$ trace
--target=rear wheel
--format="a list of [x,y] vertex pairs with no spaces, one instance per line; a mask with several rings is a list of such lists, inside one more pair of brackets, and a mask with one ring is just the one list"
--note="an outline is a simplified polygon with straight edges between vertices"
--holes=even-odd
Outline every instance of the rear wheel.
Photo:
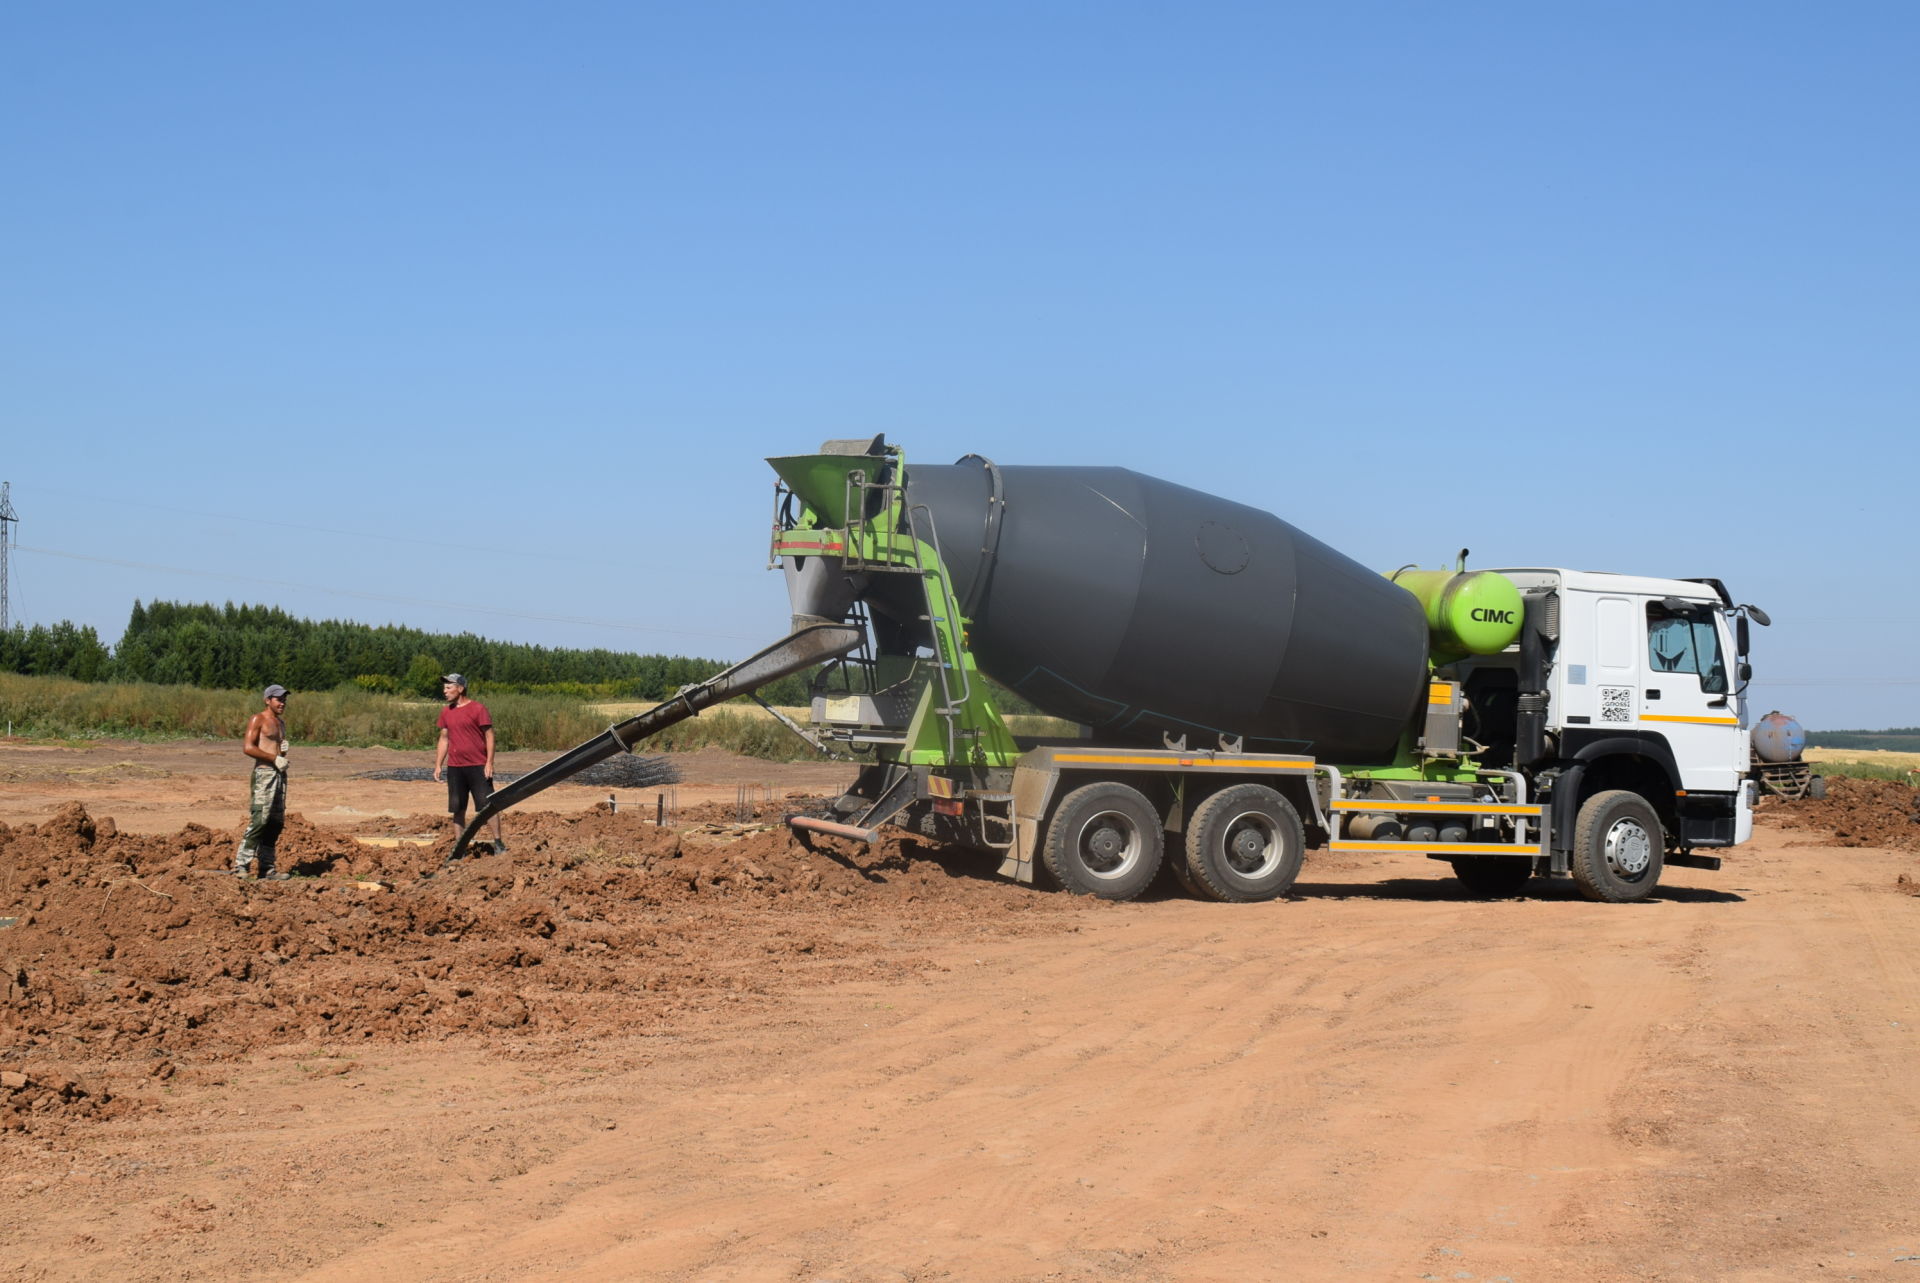
[[1494,856],[1465,856],[1452,859],[1451,864],[1455,874],[1471,894],[1485,898],[1512,898],[1520,896],[1533,875],[1533,862],[1527,858]]
[[1195,812],[1187,833],[1185,861],[1188,882],[1203,896],[1225,902],[1253,902],[1275,899],[1289,891],[1300,871],[1304,852],[1303,828],[1297,812],[1288,800],[1271,788],[1253,783],[1228,787],[1205,800]]
[[1640,795],[1624,790],[1607,790],[1594,795],[1581,805],[1576,821],[1570,872],[1582,896],[1589,900],[1616,903],[1640,901],[1652,894],[1662,873],[1665,834],[1657,814]]
[[1140,792],[1116,781],[1100,781],[1079,788],[1063,797],[1048,826],[1042,856],[1047,869],[1066,891],[1114,900],[1129,900],[1146,890],[1160,867],[1164,850],[1163,824],[1158,812]]
[[1814,800],[1823,800],[1827,794],[1827,785],[1823,776],[1815,775],[1810,780],[1807,787],[1807,796]]

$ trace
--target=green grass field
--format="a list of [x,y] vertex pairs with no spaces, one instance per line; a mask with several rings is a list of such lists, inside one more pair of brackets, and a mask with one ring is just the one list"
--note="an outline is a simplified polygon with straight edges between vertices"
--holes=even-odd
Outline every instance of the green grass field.
[[[252,714],[262,707],[259,693],[144,683],[84,683],[64,678],[0,674],[0,709],[13,734],[37,738],[78,739],[239,738]],[[438,705],[345,687],[329,691],[293,692],[287,712],[289,737],[296,743],[424,749],[435,743]],[[604,723],[577,700],[561,696],[502,695],[487,700],[501,749],[559,750],[604,730]]]
[[[144,683],[85,683],[64,678],[0,673],[0,730],[29,738],[66,740],[101,739],[238,738],[261,703],[257,693]],[[435,742],[438,702],[384,695],[349,686],[322,692],[294,692],[288,708],[289,734],[295,743],[427,749]],[[608,726],[654,706],[651,702],[584,702],[565,695],[485,694],[501,750],[562,751],[604,732]],[[648,741],[643,752],[687,752],[710,746],[778,762],[816,759],[815,751],[750,700],[739,700],[673,726]],[[1812,748],[1804,754],[1825,775],[1920,782],[1920,752]],[[1008,727],[1020,736],[1072,736],[1075,724],[1039,715],[1009,715]],[[809,710],[795,706],[780,710],[805,725]]]
[[[0,730],[29,738],[70,740],[97,739],[238,738],[261,703],[257,693],[149,683],[86,683],[64,678],[0,673]],[[439,703],[344,686],[330,691],[294,692],[288,708],[289,735],[295,743],[425,749],[434,744]],[[492,694],[477,692],[492,714],[500,749],[558,752],[603,733],[608,726],[654,706],[651,702],[585,702],[567,695]],[[667,729],[647,742],[646,752],[683,752],[711,746],[770,760],[809,760],[818,756],[814,749],[749,700],[739,700]],[[1071,724],[1039,716],[1012,716],[1009,725],[1018,734],[1072,734]],[[809,710],[793,706],[782,710],[804,725]]]

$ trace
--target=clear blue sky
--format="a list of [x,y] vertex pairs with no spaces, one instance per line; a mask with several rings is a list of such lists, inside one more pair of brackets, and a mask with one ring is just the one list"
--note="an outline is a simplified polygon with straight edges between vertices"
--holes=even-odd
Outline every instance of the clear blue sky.
[[764,566],[772,474],[760,459],[883,430],[918,460],[1120,464],[1271,510],[1368,565],[1538,564],[1721,578],[1777,621],[1757,634],[1755,699],[1818,728],[1920,724],[1920,543],[1912,514],[1920,385],[1920,8],[1909,4],[896,4],[16,4],[0,23],[0,469],[21,515],[11,575],[16,620],[86,622],[116,640],[134,599],[266,601],[293,612],[542,642],[737,658],[785,631],[785,592]]

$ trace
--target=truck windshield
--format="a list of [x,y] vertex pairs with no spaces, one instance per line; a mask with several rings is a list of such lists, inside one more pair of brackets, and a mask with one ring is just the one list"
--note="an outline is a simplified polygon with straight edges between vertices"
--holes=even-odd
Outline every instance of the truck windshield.
[[1657,601],[1647,606],[1650,667],[1657,672],[1696,674],[1704,693],[1723,694],[1728,690],[1727,674],[1712,609],[1707,607],[1674,612]]

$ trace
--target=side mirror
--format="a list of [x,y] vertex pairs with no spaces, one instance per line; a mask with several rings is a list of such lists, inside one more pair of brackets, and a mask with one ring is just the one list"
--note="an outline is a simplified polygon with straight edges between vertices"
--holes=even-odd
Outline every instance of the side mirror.
[[1753,669],[1750,663],[1745,662],[1741,662],[1738,667],[1739,679],[1743,686],[1747,683],[1751,681]]

